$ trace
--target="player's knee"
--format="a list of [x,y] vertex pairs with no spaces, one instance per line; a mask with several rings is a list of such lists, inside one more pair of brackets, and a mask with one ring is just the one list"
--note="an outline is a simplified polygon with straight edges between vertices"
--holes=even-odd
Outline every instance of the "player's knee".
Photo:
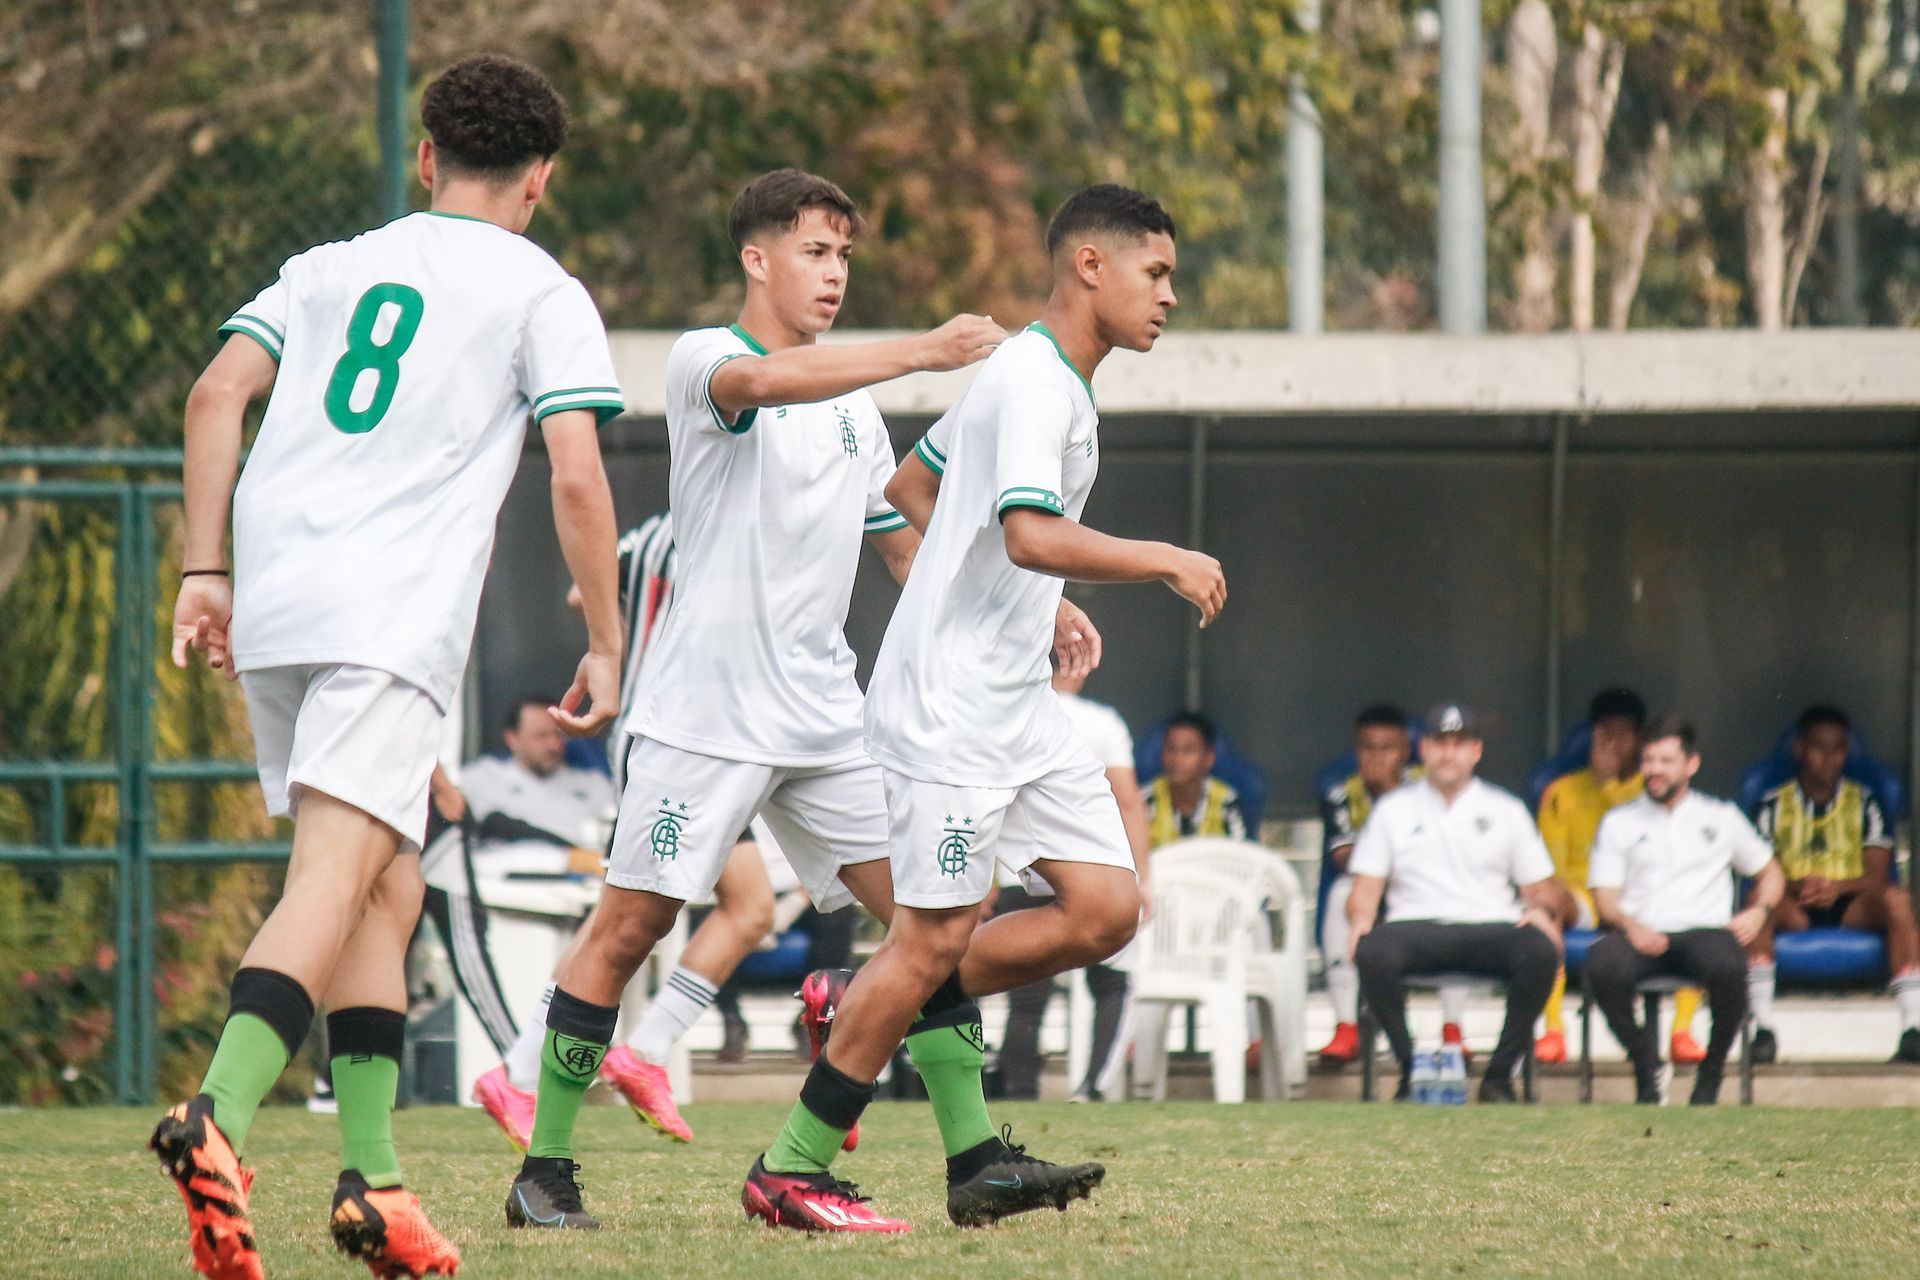
[[1517,931],[1518,935],[1514,953],[1516,966],[1525,969],[1557,968],[1560,962],[1560,950],[1551,937],[1540,929],[1526,927]]
[[374,884],[368,900],[368,912],[376,911],[409,927],[419,916],[424,902],[425,884],[418,857],[409,856],[396,859]]
[[1354,949],[1354,963],[1364,982],[1373,978],[1398,976],[1401,965],[1398,950],[1391,941],[1376,928],[1362,937]]
[[638,911],[614,911],[606,913],[596,913],[590,939],[593,948],[609,966],[631,971],[637,968],[649,955],[664,931],[648,914]]
[[770,896],[754,895],[746,901],[730,901],[720,909],[728,919],[739,936],[756,944],[774,927],[774,904]]
[[1130,884],[1103,896],[1098,910],[1089,913],[1084,931],[1088,956],[1087,963],[1096,963],[1112,956],[1126,946],[1133,938],[1138,926],[1141,902],[1137,887]]

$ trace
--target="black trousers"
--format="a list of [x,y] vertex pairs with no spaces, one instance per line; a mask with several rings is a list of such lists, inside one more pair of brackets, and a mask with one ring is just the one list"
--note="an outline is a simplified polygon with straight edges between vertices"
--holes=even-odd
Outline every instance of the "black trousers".
[[487,949],[484,905],[465,895],[456,895],[431,886],[426,889],[424,909],[445,943],[457,985],[498,1051],[503,1057],[517,1036],[517,1029]]
[[[1038,1042],[1046,1010],[1056,990],[1054,978],[1048,978],[1008,992],[1008,1019],[999,1055],[1000,1072],[1005,1097],[1011,1100],[1037,1100],[1043,1062]],[[1087,1077],[1074,1085],[1077,1091],[1093,1097],[1115,1051],[1128,1000],[1130,982],[1126,972],[1095,964],[1084,971],[1094,1003],[1094,1028]],[[1052,902],[1053,895],[1032,895],[1022,888],[1010,887],[1001,889],[994,912],[996,916]]]
[[1648,1076],[1658,1069],[1657,1028],[1639,1026],[1635,1018],[1635,985],[1653,976],[1677,977],[1706,989],[1713,1027],[1700,1072],[1719,1075],[1748,1011],[1746,951],[1727,928],[1709,928],[1669,933],[1669,948],[1660,956],[1647,956],[1634,949],[1623,933],[1610,931],[1594,942],[1586,959],[1587,981],[1616,1039],[1626,1048],[1639,1075]]
[[1507,991],[1506,1018],[1501,1037],[1486,1067],[1489,1078],[1509,1077],[1531,1042],[1534,1024],[1550,995],[1561,958],[1553,939],[1537,928],[1507,924],[1450,924],[1431,921],[1404,921],[1378,924],[1360,940],[1355,957],[1363,994],[1404,1073],[1411,1068],[1412,1045],[1405,1018],[1405,977],[1455,972],[1474,974],[1503,982]]

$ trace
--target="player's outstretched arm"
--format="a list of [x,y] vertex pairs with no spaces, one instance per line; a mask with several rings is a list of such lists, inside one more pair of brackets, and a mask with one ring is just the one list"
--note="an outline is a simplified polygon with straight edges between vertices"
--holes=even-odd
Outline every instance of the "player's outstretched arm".
[[714,371],[709,390],[714,406],[730,416],[763,407],[815,403],[915,372],[957,370],[985,358],[1008,335],[988,317],[962,314],[929,333],[869,343],[800,346],[760,356],[731,358]]
[[570,734],[585,736],[601,731],[618,711],[622,644],[617,581],[617,531],[613,503],[599,449],[595,411],[582,409],[551,413],[541,424],[552,468],[551,492],[555,526],[566,564],[579,591],[589,635],[588,652],[582,660],[573,683],[559,706],[548,711]]
[[1008,555],[1014,564],[1033,571],[1082,582],[1132,582],[1161,581],[1201,610],[1201,627],[1209,625],[1226,602],[1226,585],[1220,564],[1210,556],[1161,542],[1123,539],[1095,531],[1066,516],[1034,508],[1016,507],[1003,512],[1003,528]]
[[189,646],[206,654],[211,665],[234,679],[230,648],[232,596],[225,545],[242,444],[244,417],[248,404],[270,392],[279,368],[275,359],[254,337],[233,334],[191,389],[187,400],[184,427],[184,519],[183,574],[174,612],[172,658],[176,667],[186,667]]

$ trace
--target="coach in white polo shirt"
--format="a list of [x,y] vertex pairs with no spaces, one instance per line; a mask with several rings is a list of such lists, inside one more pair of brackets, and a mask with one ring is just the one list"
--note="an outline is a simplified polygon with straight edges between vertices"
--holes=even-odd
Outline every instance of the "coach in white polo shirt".
[[[1404,979],[1410,975],[1465,971],[1500,980],[1507,988],[1506,1022],[1478,1093],[1481,1102],[1514,1102],[1512,1078],[1552,987],[1558,966],[1569,896],[1554,883],[1554,868],[1526,806],[1514,796],[1473,776],[1483,749],[1475,717],[1455,704],[1431,711],[1420,746],[1426,776],[1388,793],[1377,802],[1348,863],[1354,881],[1348,903],[1355,961],[1365,997],[1402,1068],[1399,1098],[1409,1095],[1412,1046],[1406,1024]],[[1387,919],[1376,925],[1383,896]]]
[[[1641,754],[1645,794],[1608,812],[1598,829],[1590,863],[1590,882],[1600,923],[1611,931],[1594,943],[1586,961],[1589,985],[1615,1036],[1628,1051],[1636,1073],[1636,1102],[1657,1104],[1659,1062],[1654,1032],[1635,1023],[1635,984],[1654,975],[1679,976],[1706,989],[1712,1017],[1711,1038],[1697,1072],[1691,1102],[1697,1106],[1717,1103],[1726,1058],[1747,1012],[1745,948],[1758,934],[1783,894],[1785,878],[1769,844],[1733,804],[1696,793],[1690,785],[1701,764],[1693,726],[1669,717],[1648,726]],[[1735,874],[1757,878],[1752,907],[1734,914]]]

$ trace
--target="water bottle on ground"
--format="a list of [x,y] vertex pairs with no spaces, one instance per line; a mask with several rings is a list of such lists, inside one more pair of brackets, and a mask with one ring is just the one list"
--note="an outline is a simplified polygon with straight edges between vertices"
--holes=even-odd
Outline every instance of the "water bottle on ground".
[[1444,1044],[1438,1055],[1439,1060],[1436,1079],[1437,1104],[1450,1106],[1464,1106],[1467,1100],[1467,1082],[1463,1048],[1458,1043]]
[[1438,1067],[1438,1054],[1416,1049],[1412,1056],[1411,1096],[1412,1102],[1428,1105],[1436,1105],[1439,1076]]

